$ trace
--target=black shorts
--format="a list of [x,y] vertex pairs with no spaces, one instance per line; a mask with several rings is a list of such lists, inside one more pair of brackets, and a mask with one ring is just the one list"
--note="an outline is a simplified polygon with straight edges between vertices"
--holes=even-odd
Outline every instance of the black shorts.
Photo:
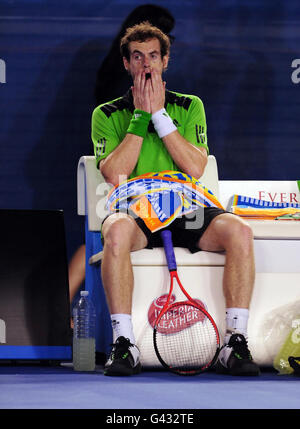
[[[217,216],[224,213],[228,213],[228,211],[214,207],[206,207],[204,208],[200,208],[193,213],[187,216],[178,217],[169,225],[164,229],[169,229],[172,233],[172,238],[174,247],[179,247],[188,248],[192,254],[200,250],[197,245],[197,244],[212,220]],[[137,224],[147,237],[148,241],[146,248],[151,249],[157,247],[163,247],[161,236],[162,229],[153,233],[149,230],[142,219],[137,217],[134,217]],[[103,245],[103,237],[101,236]],[[102,221],[104,222],[107,217]]]

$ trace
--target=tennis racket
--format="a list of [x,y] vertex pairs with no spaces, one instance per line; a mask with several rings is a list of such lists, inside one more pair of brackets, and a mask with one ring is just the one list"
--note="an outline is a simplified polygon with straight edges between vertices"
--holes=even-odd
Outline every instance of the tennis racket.
[[[170,276],[170,289],[166,301],[155,322],[153,333],[153,339],[154,347],[157,357],[162,365],[169,370],[180,375],[195,375],[203,372],[212,367],[216,360],[220,349],[220,339],[217,327],[213,319],[206,310],[201,302],[190,297],[184,288],[178,276],[176,260],[173,247],[171,231],[165,230],[161,233]],[[185,301],[174,302],[174,295],[172,295],[175,279],[181,290],[188,299]]]

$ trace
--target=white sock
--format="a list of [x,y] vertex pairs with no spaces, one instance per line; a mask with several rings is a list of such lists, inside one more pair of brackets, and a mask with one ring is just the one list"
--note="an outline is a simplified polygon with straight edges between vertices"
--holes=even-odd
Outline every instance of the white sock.
[[132,323],[131,316],[130,314],[111,314],[111,320],[113,331],[113,342],[115,342],[118,337],[122,336],[129,339],[132,344],[135,344],[135,338],[134,336]]
[[249,312],[249,310],[245,308],[226,308],[226,333],[224,341],[227,344],[231,335],[237,333],[241,334],[247,339],[248,332],[247,331]]
[[[133,331],[132,319],[130,314],[111,314],[111,320],[113,331],[113,342],[115,343],[116,339],[121,336],[128,338],[131,343],[135,345],[135,337]],[[135,362],[137,362],[139,355],[139,349],[135,346],[134,347],[130,347],[130,351],[133,357]]]

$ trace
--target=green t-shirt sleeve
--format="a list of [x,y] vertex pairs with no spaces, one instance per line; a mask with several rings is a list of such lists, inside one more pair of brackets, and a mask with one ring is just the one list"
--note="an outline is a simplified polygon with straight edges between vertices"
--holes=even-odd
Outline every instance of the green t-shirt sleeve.
[[194,96],[191,104],[189,108],[188,114],[187,121],[185,125],[184,135],[185,139],[194,145],[198,147],[203,147],[207,150],[207,154],[209,154],[209,149],[207,143],[207,133],[206,118],[203,104],[200,98],[196,96]]
[[91,133],[94,149],[94,153],[96,160],[97,168],[100,161],[105,158],[116,148],[120,141],[115,129],[112,123],[111,116],[109,119],[102,111],[98,106],[93,112],[92,116]]

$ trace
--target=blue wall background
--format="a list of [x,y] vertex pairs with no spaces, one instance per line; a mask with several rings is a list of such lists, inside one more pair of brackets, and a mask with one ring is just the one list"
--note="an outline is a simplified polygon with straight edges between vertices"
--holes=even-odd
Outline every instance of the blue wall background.
[[[135,7],[146,2],[127,0],[43,0],[0,0],[0,58],[6,62],[6,83],[0,83],[0,208],[14,208],[63,209],[65,213],[68,251],[69,257],[83,240],[83,221],[76,213],[76,170],[79,157],[84,154],[92,154],[92,144],[90,138],[90,117],[95,104],[94,90],[97,72],[124,20]],[[196,94],[203,100],[206,110],[210,151],[218,158],[220,179],[293,180],[299,179],[300,129],[300,84],[292,81],[292,61],[300,57],[300,8],[298,0],[279,1],[273,0],[167,0],[150,2],[168,8],[176,20],[172,33],[175,37],[172,49],[172,59],[165,77],[169,89]]]

